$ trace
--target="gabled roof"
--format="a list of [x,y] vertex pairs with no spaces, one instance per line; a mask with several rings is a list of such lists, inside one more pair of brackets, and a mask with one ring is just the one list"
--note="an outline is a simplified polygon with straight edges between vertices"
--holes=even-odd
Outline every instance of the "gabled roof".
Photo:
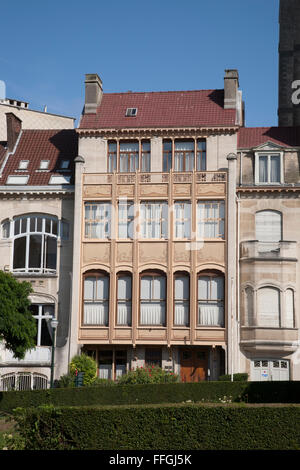
[[286,147],[300,147],[300,127],[254,127],[252,128],[240,128],[238,132],[238,149],[247,149],[254,148],[258,146],[268,142],[272,142],[281,146]]
[[[44,186],[49,184],[51,176],[71,176],[70,184],[73,183],[74,166],[73,161],[77,154],[77,142],[78,138],[75,130],[72,129],[68,130],[23,130],[16,148],[15,153],[10,154],[0,175],[0,186],[7,185],[7,176],[29,176],[26,186]],[[60,169],[60,162],[63,160],[70,160],[70,165],[68,171]],[[48,170],[40,170],[40,164],[41,160],[49,160]],[[27,170],[19,170],[19,163],[24,160],[29,160]]]
[[[224,90],[198,90],[194,91],[143,92],[111,93],[103,94],[102,100],[95,114],[83,114],[80,121],[79,129],[107,129],[130,128],[157,128],[217,126],[235,126],[236,111],[233,109],[224,109]],[[133,117],[126,117],[126,112],[127,108],[137,108],[137,115]]]

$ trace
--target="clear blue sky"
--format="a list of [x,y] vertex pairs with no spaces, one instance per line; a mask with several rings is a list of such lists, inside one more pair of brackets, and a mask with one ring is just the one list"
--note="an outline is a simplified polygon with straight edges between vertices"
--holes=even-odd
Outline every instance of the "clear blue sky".
[[1,19],[0,80],[5,80],[7,97],[29,101],[31,109],[42,109],[46,103],[48,111],[79,118],[84,100],[84,78],[86,73],[98,73],[103,82],[104,92],[186,90],[223,88],[224,69],[229,68],[238,68],[240,76],[240,85],[246,105],[246,126],[277,126],[278,86],[278,51],[279,31],[278,18],[279,0],[55,0],[17,0],[0,4]]

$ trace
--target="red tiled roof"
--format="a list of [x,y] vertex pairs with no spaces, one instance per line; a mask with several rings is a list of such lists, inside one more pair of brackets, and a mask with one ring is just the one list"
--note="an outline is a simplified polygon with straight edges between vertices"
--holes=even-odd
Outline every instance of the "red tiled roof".
[[[78,138],[74,129],[68,130],[23,130],[18,144],[14,154],[10,155],[6,163],[0,179],[0,185],[5,185],[9,175],[20,176],[29,175],[27,186],[38,185],[48,185],[51,175],[60,175],[71,176],[71,185],[73,182],[73,170],[74,166],[73,161],[77,154],[77,142]],[[60,170],[60,160],[70,160],[70,172]],[[29,160],[29,164],[26,171],[18,171],[20,160]],[[39,171],[40,163],[41,160],[49,160],[48,171]]]
[[1,144],[0,145],[0,161],[1,163],[2,159],[4,156],[6,152],[6,148]]
[[300,127],[256,127],[252,128],[240,128],[238,132],[238,148],[251,148],[256,147],[265,143],[269,141],[287,147],[296,147],[300,146]]
[[[103,94],[102,100],[95,114],[87,114],[82,116],[79,129],[127,128],[182,127],[213,126],[231,126],[235,125],[235,110],[231,109],[224,109],[224,90],[198,90],[194,91],[143,92],[113,93]],[[133,117],[125,117],[126,108],[137,108],[137,116]]]

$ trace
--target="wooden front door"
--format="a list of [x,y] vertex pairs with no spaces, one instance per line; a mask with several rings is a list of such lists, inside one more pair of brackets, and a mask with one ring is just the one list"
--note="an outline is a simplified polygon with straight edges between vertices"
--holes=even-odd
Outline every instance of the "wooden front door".
[[208,351],[201,349],[188,348],[181,351],[180,356],[180,363],[181,367],[180,372],[182,382],[198,382],[206,380],[207,374]]

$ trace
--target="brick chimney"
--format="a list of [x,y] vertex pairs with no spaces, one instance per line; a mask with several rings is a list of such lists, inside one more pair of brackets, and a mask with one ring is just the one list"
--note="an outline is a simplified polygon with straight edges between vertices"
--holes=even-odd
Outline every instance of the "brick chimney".
[[224,109],[237,109],[238,102],[239,98],[238,96],[239,78],[238,70],[234,69],[227,69],[229,70],[225,70],[224,85]]
[[100,77],[96,74],[85,74],[85,99],[84,114],[96,113],[96,108],[100,105],[103,93],[102,84]]
[[6,113],[7,135],[7,149],[10,153],[13,150],[19,135],[22,129],[22,122],[14,113],[10,112]]

